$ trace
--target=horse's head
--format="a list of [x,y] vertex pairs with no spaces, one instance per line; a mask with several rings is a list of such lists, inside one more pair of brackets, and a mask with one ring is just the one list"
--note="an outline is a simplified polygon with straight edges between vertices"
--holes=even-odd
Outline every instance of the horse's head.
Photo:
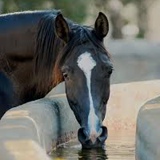
[[65,44],[62,57],[59,64],[64,81],[65,81],[66,93],[69,104],[75,115],[75,116],[81,127],[78,132],[78,136],[79,140],[84,148],[88,148],[101,147],[104,143],[107,137],[107,128],[101,124],[104,119],[106,112],[106,105],[109,98],[110,90],[110,76],[112,72],[112,65],[108,54],[103,45],[103,38],[107,35],[108,31],[108,21],[106,17],[103,13],[99,13],[99,14],[95,22],[94,28],[87,27],[83,26],[75,25],[68,24],[66,20],[61,16],[63,15],[58,15],[55,22],[56,34]]

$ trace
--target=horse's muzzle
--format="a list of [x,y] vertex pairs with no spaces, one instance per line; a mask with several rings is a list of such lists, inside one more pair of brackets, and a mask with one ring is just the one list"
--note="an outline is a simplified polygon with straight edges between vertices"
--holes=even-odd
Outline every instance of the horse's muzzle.
[[86,133],[88,133],[85,128],[80,128],[78,131],[78,138],[81,144],[82,144],[82,148],[89,148],[87,149],[96,148],[103,148],[105,140],[106,140],[108,135],[108,131],[106,127],[104,126],[101,127],[102,130],[100,135],[96,134],[89,135]]

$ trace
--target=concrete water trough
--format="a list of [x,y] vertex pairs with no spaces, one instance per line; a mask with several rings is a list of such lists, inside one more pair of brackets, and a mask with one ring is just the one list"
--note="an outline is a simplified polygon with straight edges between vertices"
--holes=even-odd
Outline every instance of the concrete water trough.
[[137,120],[136,139],[136,160],[160,160],[160,119],[160,96],[156,98],[149,101],[142,106],[139,112]]
[[79,126],[75,119],[73,114],[68,105],[67,100],[64,94],[59,94],[60,88],[64,88],[60,85],[51,91],[45,98],[31,102],[25,104],[12,109],[7,112],[2,118],[0,122],[0,160],[26,160],[30,159],[39,160],[48,160],[49,158],[46,153],[51,152],[53,148],[60,144],[68,141],[71,139],[76,137],[76,133]]
[[[0,160],[26,160],[30,159],[39,160],[43,159],[50,160],[48,153],[52,151],[53,148],[60,144],[76,137],[77,137],[77,130],[79,126],[67,102],[64,92],[64,84],[62,83],[51,91],[47,96],[42,99],[31,102],[25,104],[12,109],[7,112],[2,118],[0,122]],[[135,82],[134,83],[116,84],[111,86],[111,93],[107,109],[107,114],[104,123],[108,128],[109,134],[110,136],[111,131],[115,131],[118,137],[121,130],[127,132],[132,131],[135,137],[136,124],[136,120],[138,112],[141,106],[147,101],[153,98],[158,96],[160,92],[160,80],[153,80],[155,81]]]

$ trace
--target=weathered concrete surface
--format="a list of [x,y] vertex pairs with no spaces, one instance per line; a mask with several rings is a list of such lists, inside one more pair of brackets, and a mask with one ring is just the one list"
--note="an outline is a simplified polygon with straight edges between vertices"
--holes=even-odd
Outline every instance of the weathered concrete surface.
[[112,76],[111,79],[112,84],[122,83],[126,83],[136,81],[144,81],[149,80],[160,79],[160,74],[159,70],[160,66],[160,42],[158,43],[145,40],[135,39],[137,40],[112,40],[106,41],[105,45],[110,54],[111,54],[111,58],[113,62],[114,67],[114,71]]
[[[104,121],[104,125],[106,125],[108,129],[108,138],[106,142],[108,144],[115,144],[115,142],[118,144],[122,144],[125,146],[131,146],[133,147],[126,149],[128,148],[124,147],[124,150],[132,153],[135,151],[135,147],[136,125],[136,121],[138,112],[141,106],[149,100],[160,95],[160,80],[157,80],[153,81],[148,81],[129,83],[120,84],[116,84],[111,86],[111,93],[107,109],[107,113],[106,117]],[[118,148],[117,151],[118,153]]]
[[12,109],[7,112],[4,116],[0,122],[0,160],[24,160],[28,159],[41,160],[47,160],[50,158],[46,154],[46,152],[50,152],[53,148],[59,144],[67,141],[72,138],[76,137],[78,127],[79,127],[77,122],[75,119],[73,114],[68,105],[65,95],[60,95],[55,97],[49,98],[49,95],[45,97],[45,98],[22,105]]
[[[45,100],[40,103],[39,102],[39,101],[28,103],[19,107],[12,109],[6,113],[0,122],[0,159],[9,160],[19,160],[34,159],[38,160],[45,159],[49,159],[46,154],[44,150],[39,146],[39,144],[44,148],[48,149],[49,145],[46,144],[50,142],[50,147],[52,142],[51,139],[49,139],[54,132],[53,126],[51,123],[50,118],[53,118],[56,114],[49,103]],[[46,127],[49,126],[51,127]]]
[[138,82],[119,84],[116,84],[111,86],[111,93],[107,108],[107,114],[103,123],[107,126],[108,126],[108,130],[131,130],[135,133],[136,125],[136,121],[138,112],[141,106],[149,100],[150,100],[160,95],[160,80],[156,80],[152,81],[148,81]]
[[136,160],[160,160],[160,119],[160,95],[159,97],[152,100],[143,105],[139,112],[137,121],[136,140]]

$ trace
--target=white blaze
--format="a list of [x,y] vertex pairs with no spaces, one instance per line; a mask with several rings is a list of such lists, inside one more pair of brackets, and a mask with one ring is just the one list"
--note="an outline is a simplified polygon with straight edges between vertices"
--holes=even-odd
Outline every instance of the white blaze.
[[96,127],[98,120],[98,118],[96,114],[95,115],[95,110],[93,104],[93,99],[91,93],[91,76],[92,70],[96,65],[96,61],[92,58],[91,53],[87,52],[85,52],[79,56],[77,62],[78,65],[81,70],[83,71],[86,78],[87,86],[88,87],[89,101],[90,107],[88,119],[88,126],[91,134],[92,133],[96,133]]

